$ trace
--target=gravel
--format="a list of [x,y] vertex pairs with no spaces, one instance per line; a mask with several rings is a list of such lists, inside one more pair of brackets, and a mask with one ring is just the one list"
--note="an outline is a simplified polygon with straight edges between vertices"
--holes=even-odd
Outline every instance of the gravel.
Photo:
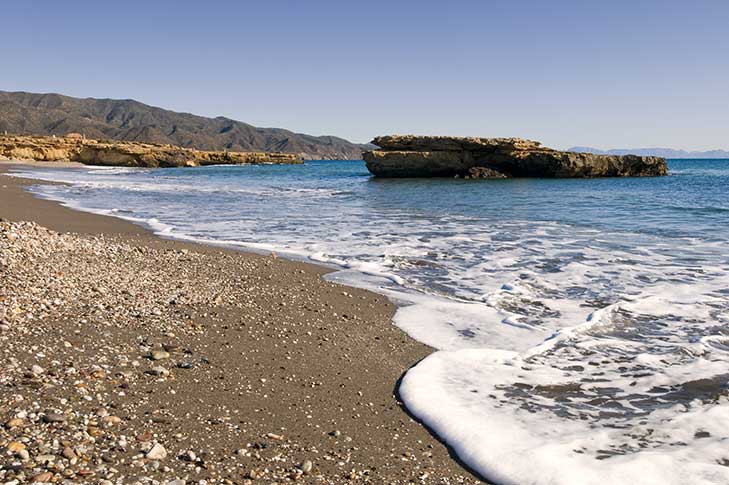
[[[126,223],[74,212],[11,190],[15,180],[0,176],[0,217],[13,216],[7,194],[25,211],[37,204],[49,225],[89,227],[89,234],[60,233],[32,222],[0,222],[0,470],[0,483],[49,480],[55,483],[304,483],[478,483],[477,479],[452,460],[447,449],[407,415],[394,393],[396,380],[409,367],[431,351],[391,326],[392,305],[380,296],[323,281],[321,268],[285,260],[125,234]],[[93,230],[98,219],[118,233],[101,235]]]

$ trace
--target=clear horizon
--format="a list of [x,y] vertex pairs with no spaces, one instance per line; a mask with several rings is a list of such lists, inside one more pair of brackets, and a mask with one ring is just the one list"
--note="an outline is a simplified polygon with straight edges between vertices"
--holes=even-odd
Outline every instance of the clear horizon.
[[301,133],[338,136],[356,142],[367,142],[379,134],[400,133],[476,136],[515,136],[538,140],[551,147],[588,146],[601,149],[661,147],[693,151],[729,148],[729,94],[724,87],[729,65],[719,61],[729,52],[729,36],[724,29],[729,19],[729,4],[717,2],[612,2],[608,5],[588,5],[571,1],[551,3],[524,1],[508,5],[491,2],[375,2],[353,5],[330,2],[224,2],[200,5],[195,2],[127,2],[115,7],[83,1],[68,4],[42,1],[3,5],[7,39],[2,90],[57,93],[78,97],[134,99],[157,107],[207,116],[225,116],[258,126],[284,128]]

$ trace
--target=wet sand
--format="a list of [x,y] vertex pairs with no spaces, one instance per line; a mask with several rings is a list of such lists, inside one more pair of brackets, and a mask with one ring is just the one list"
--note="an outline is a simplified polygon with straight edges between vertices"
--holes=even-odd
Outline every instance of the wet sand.
[[[0,473],[0,481],[42,479],[129,483],[146,478],[175,483],[281,483],[295,479],[307,483],[482,483],[455,461],[447,448],[407,414],[396,396],[396,383],[405,371],[433,350],[410,339],[390,322],[395,307],[380,295],[322,280],[327,268],[266,256],[160,239],[141,227],[121,220],[74,211],[30,195],[23,188],[36,182],[0,175],[0,290],[0,339],[3,367],[0,377],[0,441],[7,464]],[[8,221],[32,221],[38,224],[16,224]]]

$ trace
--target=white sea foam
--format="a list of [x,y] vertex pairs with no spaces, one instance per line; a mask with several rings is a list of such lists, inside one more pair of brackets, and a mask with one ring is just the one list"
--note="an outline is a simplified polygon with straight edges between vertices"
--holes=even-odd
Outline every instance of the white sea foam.
[[[460,458],[474,469],[497,483],[526,485],[531,484],[702,484],[729,483],[729,468],[719,465],[726,457],[726,441],[729,436],[729,407],[725,400],[709,406],[696,402],[658,408],[642,419],[621,421],[615,418],[601,425],[594,420],[578,417],[579,407],[575,409],[575,417],[555,412],[564,406],[555,399],[576,383],[558,369],[548,366],[535,366],[517,353],[491,349],[470,349],[466,350],[436,352],[407,373],[400,388],[401,395],[411,411],[425,421],[436,433],[453,446]],[[587,388],[583,389],[584,399],[599,399],[599,390]],[[624,397],[611,400],[616,410],[631,403]],[[703,375],[726,371],[726,365],[720,369],[704,369]],[[700,433],[710,431],[709,438],[698,438]],[[699,365],[688,370],[701,370]]]
[[[729,438],[729,408],[725,391],[729,369],[723,344],[718,350],[714,342],[725,342],[726,300],[719,291],[729,286],[726,272],[717,272],[706,283],[662,283],[625,301],[594,310],[583,323],[563,329],[537,346],[516,353],[490,348],[436,352],[407,373],[400,391],[407,406],[455,448],[461,458],[484,475],[500,483],[538,484],[671,483],[729,483],[726,443]],[[645,338],[653,331],[655,338]]]
[[217,179],[208,183],[132,171],[126,173],[48,172],[40,176],[74,183],[73,188],[44,187],[40,193],[88,210],[112,214],[144,224],[165,236],[305,257],[340,268],[331,279],[377,290],[399,304],[394,322],[412,337],[439,350],[406,373],[399,391],[407,407],[448,443],[469,466],[495,482],[509,484],[686,484],[729,483],[729,404],[726,399],[729,364],[729,262],[725,254],[726,239],[708,240],[696,237],[670,238],[635,232],[606,231],[555,222],[499,219],[487,221],[459,214],[432,215],[349,197],[351,191],[332,186],[284,186],[277,179],[261,181]]

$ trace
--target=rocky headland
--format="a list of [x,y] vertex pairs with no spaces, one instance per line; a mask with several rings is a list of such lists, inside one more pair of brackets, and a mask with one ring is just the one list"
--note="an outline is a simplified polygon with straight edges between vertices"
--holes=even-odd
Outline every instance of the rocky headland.
[[47,136],[49,137],[15,135],[0,136],[0,159],[24,161],[69,161],[90,165],[136,167],[187,167],[226,164],[234,165],[257,164],[299,164],[304,162],[298,155],[281,153],[258,152],[206,151],[179,147],[174,145],[119,141],[108,141],[87,139],[79,135],[72,134],[64,137]]
[[432,136],[393,135],[377,137],[371,142],[380,149],[364,152],[363,157],[370,172],[379,177],[453,177],[476,178],[543,177],[572,178],[634,176],[653,176],[666,175],[668,171],[665,159],[658,157],[645,157],[633,155],[602,155],[561,151],[541,146],[539,142],[517,138],[487,138]]

